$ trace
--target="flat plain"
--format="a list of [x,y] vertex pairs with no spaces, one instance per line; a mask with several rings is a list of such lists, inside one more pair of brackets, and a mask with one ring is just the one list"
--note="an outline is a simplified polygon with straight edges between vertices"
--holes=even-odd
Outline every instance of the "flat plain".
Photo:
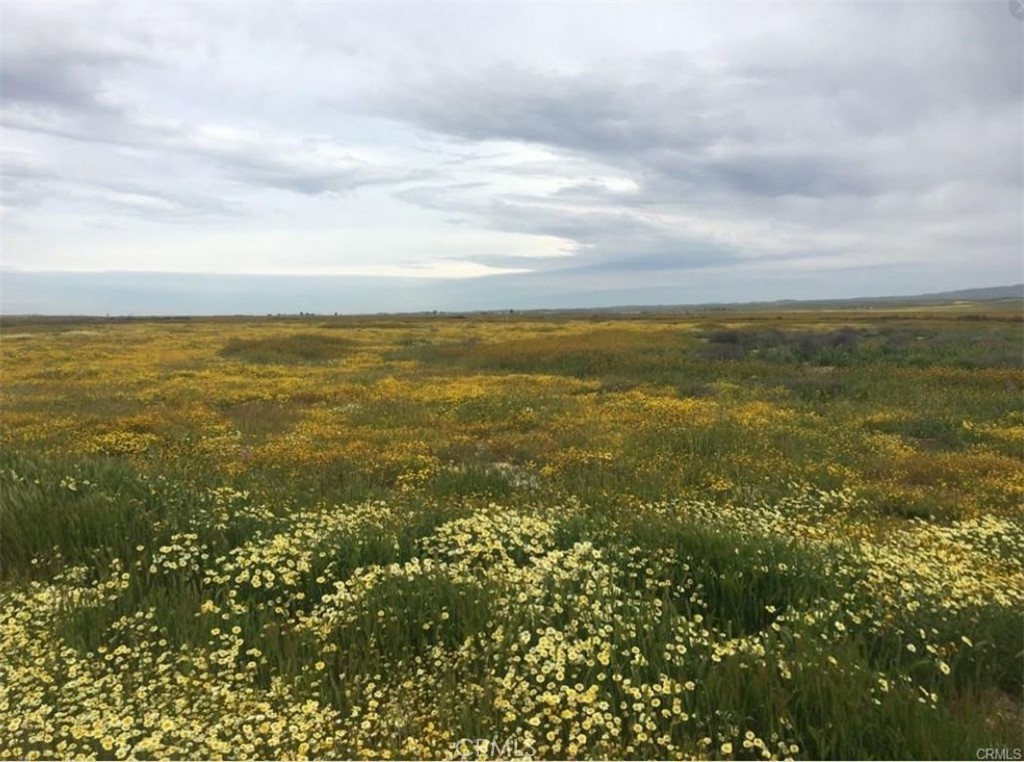
[[1021,748],[1024,635],[1024,339],[1020,301],[907,309],[528,314],[134,320],[4,318],[2,341],[2,452],[0,460],[0,758],[437,758],[529,755],[539,758],[967,758]]

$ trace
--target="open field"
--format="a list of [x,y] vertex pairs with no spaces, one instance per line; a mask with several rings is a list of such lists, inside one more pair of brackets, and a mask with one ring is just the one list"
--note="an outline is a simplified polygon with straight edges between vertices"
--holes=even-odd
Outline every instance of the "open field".
[[[528,754],[541,758],[977,758],[978,748],[1020,749],[1024,658],[1024,340],[1020,303],[907,310],[613,315],[85,321],[5,318],[2,344],[2,451],[0,469],[0,757],[207,758],[439,758]],[[479,750],[459,739],[488,739]]]

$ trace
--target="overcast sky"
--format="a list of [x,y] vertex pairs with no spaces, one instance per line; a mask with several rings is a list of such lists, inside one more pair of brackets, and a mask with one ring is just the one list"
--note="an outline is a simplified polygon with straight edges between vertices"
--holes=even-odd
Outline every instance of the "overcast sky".
[[[232,313],[247,304],[238,284],[253,283],[251,312],[271,310],[266,279],[209,277],[216,274],[307,275],[338,286],[337,311],[680,302],[898,294],[1021,282],[1024,139],[1023,26],[1005,2],[527,3],[1,2],[2,12],[2,251],[4,311],[62,312],[56,275],[26,277],[18,272],[192,273],[187,279],[134,275],[129,293],[160,292],[162,312],[220,311],[216,294],[232,292]],[[129,312],[117,276],[78,276],[80,311]],[[303,279],[274,280],[302,309]]]

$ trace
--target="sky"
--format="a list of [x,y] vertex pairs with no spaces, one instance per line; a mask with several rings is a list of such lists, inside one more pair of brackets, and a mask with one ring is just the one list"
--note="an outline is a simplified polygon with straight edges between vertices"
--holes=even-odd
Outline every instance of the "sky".
[[284,311],[353,312],[601,306],[908,294],[1024,281],[1024,26],[1006,2],[634,2],[630,3],[56,2],[0,2],[0,287],[2,312],[188,314]]

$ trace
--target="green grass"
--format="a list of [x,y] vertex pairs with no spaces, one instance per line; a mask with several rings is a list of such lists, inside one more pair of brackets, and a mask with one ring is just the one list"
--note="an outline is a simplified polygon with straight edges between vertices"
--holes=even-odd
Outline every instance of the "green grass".
[[303,333],[282,337],[247,339],[233,339],[223,346],[219,353],[223,357],[252,363],[273,364],[318,363],[344,358],[351,350],[352,342],[342,337]]
[[[0,757],[111,755],[121,745],[136,756],[273,758],[298,755],[301,735],[319,758],[450,756],[455,738],[532,738],[547,758],[761,757],[742,745],[745,732],[797,758],[975,758],[977,748],[1019,748],[1024,666],[1024,621],[1019,603],[1021,517],[1014,480],[1024,457],[1015,427],[1023,425],[1020,321],[1012,315],[852,314],[655,316],[635,321],[365,320],[186,323],[180,335],[166,326],[98,324],[79,349],[42,343],[75,324],[46,324],[12,347],[3,403],[10,420],[0,464],[0,700],[27,717],[0,742]],[[155,729],[112,724],[145,713],[172,722],[166,747],[148,747]],[[95,436],[124,433],[153,436],[146,447],[96,450]],[[95,368],[70,372],[91,351]],[[361,366],[345,366],[359,347]]]

